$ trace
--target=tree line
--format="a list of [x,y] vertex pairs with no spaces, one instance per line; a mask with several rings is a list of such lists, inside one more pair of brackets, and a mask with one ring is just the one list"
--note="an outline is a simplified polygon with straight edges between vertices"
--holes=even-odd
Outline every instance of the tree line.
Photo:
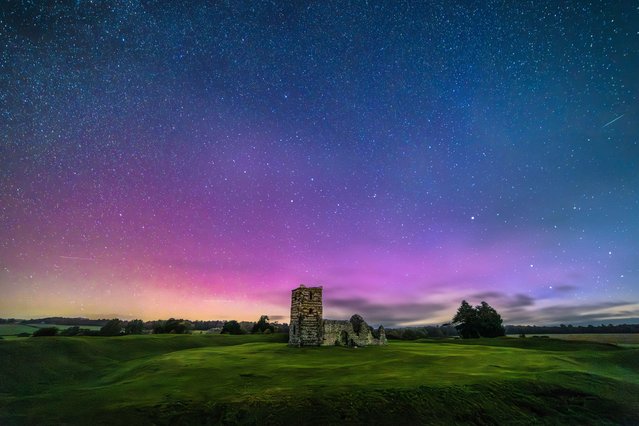
[[[76,325],[61,330],[56,326],[38,328],[33,334],[34,337],[53,336],[110,336],[152,334],[191,334],[194,330],[209,331],[216,331],[222,334],[288,333],[288,325],[275,322],[271,323],[267,315],[262,315],[257,322],[239,322],[235,320],[225,321],[192,321],[181,319],[170,318],[166,320],[149,321],[145,322],[139,319],[124,321],[117,318],[107,320],[99,330],[89,329]],[[26,338],[29,333],[23,333]]]
[[558,326],[547,326],[525,325],[509,325],[505,326],[507,334],[580,334],[595,334],[618,333],[624,334],[627,333],[639,333],[639,324],[619,324],[615,325],[611,324],[602,324],[597,326],[591,325],[582,325],[574,326],[571,324],[561,324]]
[[455,337],[459,335],[454,326],[446,324],[447,325],[435,326],[409,327],[404,327],[386,328],[385,333],[388,340],[413,340],[425,338],[444,338]]
[[[168,320],[143,321],[139,319],[126,321],[115,318],[94,320],[83,318],[49,317],[33,320],[24,320],[12,318],[0,318],[0,324],[13,324],[46,323],[72,326],[62,330],[54,326],[40,328],[33,333],[34,336],[113,336],[135,334],[186,334],[195,331],[211,331],[227,334],[274,333],[289,333],[288,325],[270,321],[268,316],[262,315],[257,322],[246,322],[215,320],[206,321],[169,318]],[[639,324],[621,324],[582,325],[562,324],[557,326],[515,325],[502,326],[502,317],[485,301],[474,307],[464,300],[461,304],[451,323],[438,326],[387,328],[386,333],[387,339],[413,340],[423,338],[431,338],[460,337],[464,338],[495,337],[511,334],[525,335],[530,334],[569,334],[592,333],[639,333]],[[101,326],[100,330],[86,329],[81,326]],[[28,337],[30,333],[20,333],[19,336]]]

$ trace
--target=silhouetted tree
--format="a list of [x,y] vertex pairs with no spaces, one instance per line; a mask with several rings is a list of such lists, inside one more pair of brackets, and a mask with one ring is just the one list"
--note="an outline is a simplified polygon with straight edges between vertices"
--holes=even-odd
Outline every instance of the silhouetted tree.
[[240,325],[237,321],[233,320],[231,320],[224,323],[221,333],[224,334],[236,334],[236,335],[244,333]]
[[75,336],[79,334],[80,332],[80,327],[78,326],[73,326],[61,331],[60,334],[62,336]]
[[179,320],[173,327],[171,331],[171,333],[180,334],[185,334],[190,333],[192,325],[189,321],[181,320]]
[[414,340],[418,338],[418,334],[416,330],[412,328],[406,328],[403,332],[401,336],[402,339],[407,340]]
[[584,325],[575,326],[571,324],[567,325],[562,324],[558,326],[515,325],[509,325],[505,327],[507,334],[566,334],[589,333],[639,333],[639,324],[622,324],[592,327],[582,326]]
[[193,329],[194,330],[203,330],[201,331],[209,330],[213,328],[220,328],[224,325],[224,321],[216,320],[209,321],[195,320],[196,321],[192,321]]
[[142,334],[144,329],[144,323],[143,321],[139,319],[135,319],[128,322],[125,327],[125,333],[128,334]]
[[158,320],[160,321],[157,321],[153,322],[152,330],[153,334],[162,334],[166,332],[165,329],[165,325],[166,321]]
[[505,330],[502,324],[502,319],[495,309],[490,306],[486,302],[482,301],[480,305],[473,307],[464,300],[461,304],[457,312],[452,321],[462,338],[496,337],[505,335]]
[[501,317],[496,310],[486,303],[483,301],[475,308],[477,312],[478,330],[481,337],[497,337],[505,335],[505,330],[502,324],[503,322]]
[[452,321],[455,325],[455,327],[462,338],[475,338],[479,337],[477,322],[477,311],[465,300],[463,300],[457,312]]
[[253,327],[252,329],[252,333],[263,333],[267,331],[268,330],[269,332],[273,332],[274,328],[274,326],[269,323],[269,317],[266,315],[262,315],[258,321]]
[[164,327],[164,332],[167,333],[175,333],[177,328],[179,327],[179,320],[178,320],[174,318],[170,318],[165,322]]
[[169,318],[168,320],[159,323],[154,326],[153,332],[157,334],[169,333],[176,334],[182,334],[190,332],[192,326],[190,322],[182,319]]
[[100,335],[105,336],[119,336],[122,331],[122,323],[119,319],[115,318],[108,321],[100,330]]
[[38,329],[34,332],[32,336],[34,337],[38,337],[53,336],[57,335],[59,331],[57,327],[44,327]]

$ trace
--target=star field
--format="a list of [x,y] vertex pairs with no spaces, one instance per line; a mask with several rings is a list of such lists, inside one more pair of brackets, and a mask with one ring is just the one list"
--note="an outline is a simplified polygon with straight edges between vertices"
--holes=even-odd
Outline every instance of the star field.
[[0,5],[0,276],[2,316],[82,315],[155,318],[172,316],[199,319],[257,319],[261,313],[287,321],[290,290],[301,283],[324,285],[328,317],[359,313],[371,322],[391,325],[437,323],[449,320],[461,300],[490,302],[509,323],[612,322],[639,318],[639,8],[631,2],[330,2],[223,2],[81,1],[53,3],[18,1]]

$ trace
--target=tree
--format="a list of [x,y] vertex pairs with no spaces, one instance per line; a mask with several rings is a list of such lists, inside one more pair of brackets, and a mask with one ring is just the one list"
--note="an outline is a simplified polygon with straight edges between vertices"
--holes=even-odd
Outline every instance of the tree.
[[125,334],[142,334],[144,329],[144,323],[141,319],[135,319],[128,322],[125,327]]
[[154,321],[152,331],[153,329],[153,334],[161,334],[165,333],[165,328],[164,326],[166,321],[159,320],[159,321]]
[[120,336],[122,329],[122,323],[119,319],[115,318],[108,321],[100,330],[100,335],[107,336]]
[[505,330],[502,324],[502,319],[495,309],[483,301],[475,307],[472,307],[467,301],[463,300],[452,322],[462,338],[496,337],[505,335]]
[[402,339],[407,340],[416,340],[418,337],[416,330],[412,328],[405,328],[401,336]]
[[179,329],[179,320],[176,319],[171,317],[164,324],[164,332],[167,333],[173,333],[182,334],[176,331]]
[[180,334],[189,333],[193,325],[188,321],[180,319],[170,318],[167,321],[160,322],[153,327],[153,332],[156,334],[171,333],[176,334]]
[[221,334],[233,334],[237,335],[242,334],[244,333],[239,323],[235,320],[232,320],[225,322],[222,328]]
[[274,326],[269,323],[269,317],[266,315],[262,315],[258,321],[253,327],[252,329],[252,333],[263,333],[267,331],[268,330],[269,332],[273,332],[274,328]]
[[59,331],[57,327],[42,327],[44,328],[40,328],[33,333],[33,337],[38,337],[53,336],[57,335]]
[[79,334],[80,333],[80,329],[79,326],[72,326],[60,332],[60,335],[65,336],[75,336]]
[[502,324],[503,322],[499,313],[484,301],[482,301],[481,304],[476,307],[479,332],[480,336],[485,337],[497,337],[505,335],[505,330]]
[[474,308],[465,300],[463,300],[457,312],[452,321],[459,334],[463,338],[474,338],[479,337],[477,326],[477,314]]

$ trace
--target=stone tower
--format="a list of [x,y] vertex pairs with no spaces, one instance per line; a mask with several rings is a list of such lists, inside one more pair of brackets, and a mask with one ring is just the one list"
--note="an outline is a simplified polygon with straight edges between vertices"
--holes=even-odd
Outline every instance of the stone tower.
[[299,288],[292,290],[289,341],[289,345],[296,346],[319,346],[322,341],[322,287],[306,287],[301,284]]

